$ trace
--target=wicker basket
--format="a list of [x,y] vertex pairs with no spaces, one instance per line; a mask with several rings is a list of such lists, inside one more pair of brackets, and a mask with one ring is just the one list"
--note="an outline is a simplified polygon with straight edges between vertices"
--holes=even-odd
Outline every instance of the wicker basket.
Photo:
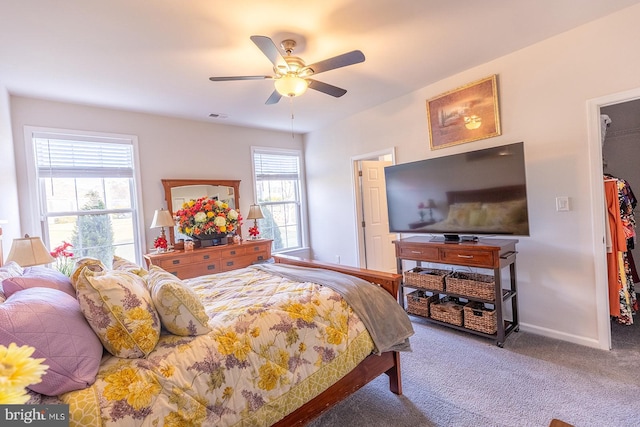
[[487,309],[483,303],[475,302],[470,302],[464,306],[464,327],[473,330],[489,334],[495,334],[497,330],[496,312],[495,309]]
[[407,295],[407,313],[413,314],[425,317],[429,317],[429,308],[432,303],[438,300],[438,295],[436,294],[430,296],[426,295],[424,291],[420,290],[417,290],[412,292]]
[[495,280],[494,276],[475,273],[463,272],[455,272],[446,277],[446,284],[447,292],[457,294],[463,296],[476,298],[489,301],[494,301],[495,297]]
[[405,279],[405,284],[415,287],[439,291],[443,291],[445,287],[445,277],[451,273],[449,271],[440,269],[427,269],[419,267],[416,267],[404,273]]
[[464,309],[464,305],[455,299],[449,297],[445,297],[431,304],[430,307],[430,318],[458,326],[463,326]]

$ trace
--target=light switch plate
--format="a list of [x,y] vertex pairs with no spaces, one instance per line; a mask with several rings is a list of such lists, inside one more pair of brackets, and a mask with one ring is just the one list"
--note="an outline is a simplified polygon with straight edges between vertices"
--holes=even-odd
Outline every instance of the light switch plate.
[[570,210],[569,201],[569,197],[567,196],[557,196],[556,199],[556,210],[560,212],[561,211],[568,211]]

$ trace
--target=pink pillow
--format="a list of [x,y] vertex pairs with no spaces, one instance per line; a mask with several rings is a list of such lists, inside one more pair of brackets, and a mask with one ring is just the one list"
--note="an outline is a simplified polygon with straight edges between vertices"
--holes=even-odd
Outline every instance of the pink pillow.
[[58,271],[49,268],[41,267],[29,267],[24,269],[23,275],[5,279],[2,284],[6,298],[10,297],[13,293],[26,289],[36,287],[56,289],[60,290],[74,297],[75,299],[76,293],[72,285],[69,277]]
[[32,358],[45,358],[44,364],[49,366],[40,383],[29,386],[30,390],[47,395],[53,396],[74,390],[86,388],[94,382],[99,367],[103,352],[102,344],[85,319],[76,299],[59,290],[46,288],[29,288],[16,293],[7,299],[5,303],[0,305],[0,344],[7,346],[14,341],[18,346],[27,345],[35,348]]

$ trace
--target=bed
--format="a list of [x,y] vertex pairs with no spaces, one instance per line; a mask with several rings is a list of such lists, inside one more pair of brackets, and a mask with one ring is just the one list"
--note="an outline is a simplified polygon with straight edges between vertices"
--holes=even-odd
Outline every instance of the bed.
[[[34,384],[32,403],[69,403],[71,425],[134,426],[159,425],[232,425],[281,426],[302,425],[383,373],[389,376],[390,391],[402,394],[399,351],[410,350],[408,339],[413,332],[408,318],[395,300],[401,276],[277,255],[276,262],[182,281],[154,266],[147,271],[137,265],[119,260],[108,274],[91,265],[80,266],[75,273],[76,297],[84,318],[100,341],[100,354],[81,362],[80,374],[74,373],[75,389],[58,394],[60,380],[53,383],[55,394]],[[86,296],[86,290],[128,280],[122,302],[136,324],[144,324],[148,313],[139,309],[148,298],[159,312],[157,319],[147,321],[145,333],[136,339],[136,331],[107,338],[105,313],[96,307],[102,302],[117,300],[113,295],[102,293],[93,299]],[[55,306],[73,305],[71,292],[55,289],[38,288],[37,295],[24,284],[19,292],[14,291],[0,307],[15,305],[14,299],[52,295],[57,298]],[[178,291],[197,297],[203,306],[197,307]],[[54,356],[47,363],[62,372]],[[91,378],[91,364],[96,365],[95,379]],[[83,344],[91,340],[88,335],[82,338]],[[132,340],[135,344],[127,347],[126,340]],[[85,357],[91,351],[84,351],[78,356]],[[93,327],[102,322],[103,329]]]
[[411,231],[418,232],[425,232],[459,234],[490,234],[497,233],[501,234],[528,235],[528,223],[526,193],[526,188],[522,185],[516,185],[464,191],[453,191],[447,192],[447,201],[448,211],[446,217],[437,222],[419,227]]

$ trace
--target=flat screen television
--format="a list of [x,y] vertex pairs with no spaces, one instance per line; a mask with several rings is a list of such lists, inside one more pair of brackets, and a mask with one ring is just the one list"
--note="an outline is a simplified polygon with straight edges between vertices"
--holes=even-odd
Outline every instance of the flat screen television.
[[448,241],[468,240],[475,240],[477,236],[506,235],[529,236],[529,230],[524,150],[522,142],[490,148],[385,167],[386,190],[390,232],[434,234]]

